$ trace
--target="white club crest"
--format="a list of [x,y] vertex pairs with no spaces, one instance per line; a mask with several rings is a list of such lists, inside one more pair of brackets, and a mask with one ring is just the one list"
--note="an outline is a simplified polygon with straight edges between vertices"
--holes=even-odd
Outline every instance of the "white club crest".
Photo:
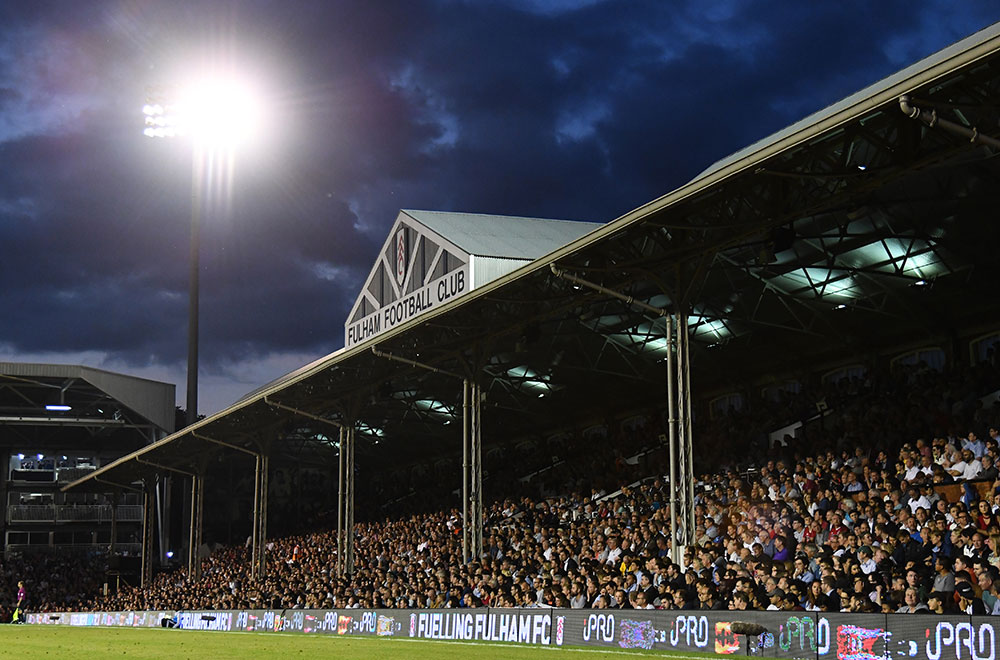
[[405,280],[407,268],[407,260],[405,234],[405,228],[400,228],[396,234],[396,269],[395,273],[396,277],[396,281],[399,286],[402,286]]

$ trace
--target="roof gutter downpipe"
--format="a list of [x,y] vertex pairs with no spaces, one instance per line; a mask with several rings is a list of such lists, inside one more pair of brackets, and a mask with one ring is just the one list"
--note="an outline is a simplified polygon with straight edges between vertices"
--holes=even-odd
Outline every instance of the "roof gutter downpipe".
[[938,126],[948,132],[968,139],[972,144],[989,146],[995,149],[1000,149],[1000,140],[980,133],[976,127],[969,128],[955,122],[938,117],[936,110],[927,111],[912,105],[909,95],[904,95],[899,98],[899,104],[901,111],[909,117],[920,121],[930,127]]

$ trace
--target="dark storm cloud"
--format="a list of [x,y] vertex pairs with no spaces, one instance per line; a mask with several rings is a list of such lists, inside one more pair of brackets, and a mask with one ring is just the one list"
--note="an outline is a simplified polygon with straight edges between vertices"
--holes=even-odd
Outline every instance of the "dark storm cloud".
[[141,137],[139,109],[149,84],[169,82],[178,59],[189,54],[198,63],[250,62],[267,79],[273,124],[267,150],[237,159],[231,186],[214,181],[204,189],[201,278],[203,363],[210,373],[239,380],[239,367],[280,363],[279,355],[316,357],[341,346],[344,318],[399,208],[423,208],[607,221],[678,186],[716,160],[996,20],[1000,11],[988,3],[964,3],[960,13],[948,3],[619,2],[608,0],[196,2],[125,1],[5,3],[0,10],[0,310],[0,341],[5,355],[102,353],[128,366],[160,365],[183,380],[192,158],[184,145]]

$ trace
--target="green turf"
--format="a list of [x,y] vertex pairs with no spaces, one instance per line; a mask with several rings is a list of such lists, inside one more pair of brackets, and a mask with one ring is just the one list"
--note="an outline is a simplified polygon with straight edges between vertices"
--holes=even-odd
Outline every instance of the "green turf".
[[628,656],[685,657],[680,654],[651,651],[641,652],[593,648],[581,649],[533,647],[504,644],[466,643],[397,639],[261,633],[229,633],[156,629],[106,628],[75,628],[67,626],[0,625],[0,656],[13,659],[42,658],[65,660],[111,658],[146,658],[150,659],[199,658],[280,658],[290,660],[333,657],[342,660],[445,660],[471,658],[478,660],[551,660],[555,658],[576,658],[590,660]]

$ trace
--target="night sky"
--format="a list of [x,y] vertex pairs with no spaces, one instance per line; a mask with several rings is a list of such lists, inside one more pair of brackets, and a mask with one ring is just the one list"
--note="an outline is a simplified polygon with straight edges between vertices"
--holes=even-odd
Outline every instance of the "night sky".
[[835,2],[539,0],[268,0],[229,2],[160,0],[84,1],[9,0],[0,4],[0,360],[80,364],[173,382],[184,405],[192,164],[190,143],[144,137],[142,108],[150,85],[178,84],[198,70],[233,69],[254,80],[264,99],[268,125],[262,140],[240,149],[205,185],[201,254],[201,413],[215,413],[253,388],[343,346],[343,321],[399,209],[412,208],[608,221],[679,186],[716,160],[1000,19],[997,2],[839,1]]

